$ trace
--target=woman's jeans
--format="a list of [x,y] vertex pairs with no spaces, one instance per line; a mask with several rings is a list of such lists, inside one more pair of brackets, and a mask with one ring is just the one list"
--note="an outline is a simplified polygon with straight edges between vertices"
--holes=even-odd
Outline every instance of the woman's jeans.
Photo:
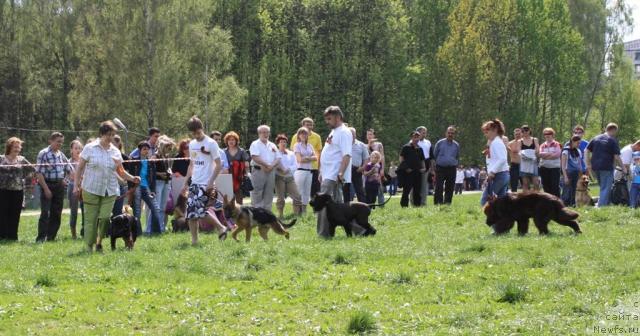
[[494,195],[498,197],[506,196],[510,181],[510,176],[509,171],[504,171],[502,172],[496,173],[492,181],[488,183],[485,189],[481,198],[481,205],[485,205],[490,195]]
[[116,216],[122,214],[125,201],[126,201],[126,196],[125,196],[128,189],[127,185],[120,185],[120,197],[116,198],[112,211],[112,216]]
[[389,186],[389,191],[390,195],[395,195],[397,192],[398,184],[397,177],[392,177]]
[[568,184],[564,184],[562,192],[562,200],[566,206],[575,206],[576,204],[575,200],[576,196],[577,183],[580,176],[580,171],[567,171],[568,178],[570,180]]
[[[156,198],[152,197],[149,188],[145,187],[139,186],[136,191],[136,199],[134,211],[134,216],[139,219],[141,215],[141,203],[144,202],[149,209],[153,209],[156,211],[151,211],[151,225],[147,225],[145,233],[160,233],[160,220],[158,216],[159,211],[159,207],[156,201]],[[137,232],[142,232],[141,228],[137,228],[140,230]]]
[[84,211],[83,202],[79,200],[77,196],[73,192],[74,186],[74,182],[70,182],[67,187],[67,195],[69,203],[70,211],[70,216],[69,223],[71,228],[75,230],[77,222],[78,209],[80,209],[82,215],[81,224],[81,229],[80,234],[83,235],[84,231]]
[[[159,211],[157,215],[159,219],[161,233],[165,232],[164,213],[168,199],[170,191],[170,182],[160,180],[156,180],[155,193],[155,199],[157,203]],[[147,218],[146,223],[147,233],[151,233],[149,230],[151,226],[152,217],[150,214],[150,206],[147,210]]]
[[640,184],[634,183],[631,184],[630,193],[630,206],[635,209],[638,205],[638,199],[640,195]]

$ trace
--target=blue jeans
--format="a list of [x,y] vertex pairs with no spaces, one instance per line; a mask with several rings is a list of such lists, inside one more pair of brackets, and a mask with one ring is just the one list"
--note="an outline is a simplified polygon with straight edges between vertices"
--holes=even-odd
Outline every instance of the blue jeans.
[[[146,228],[145,233],[160,233],[160,220],[158,216],[159,208],[155,198],[151,196],[150,190],[146,187],[139,186],[136,191],[136,200],[134,210],[134,216],[139,219],[141,214],[141,203],[143,200],[149,209],[154,209],[154,211],[151,211],[151,223]],[[143,232],[139,227],[140,230],[137,232]]]
[[118,188],[120,188],[120,197],[116,198],[112,211],[112,216],[116,216],[122,214],[123,210],[124,202],[126,201],[126,197],[124,197],[128,189],[126,185],[122,186],[122,185]]
[[[164,180],[156,180],[155,193],[155,198],[158,205],[159,210],[158,215],[160,226],[161,232],[165,232],[164,213],[168,199],[170,191],[170,182],[162,181]],[[147,210],[147,218],[146,223],[147,233],[150,233],[149,229],[151,225],[151,220],[152,216],[150,216],[149,207]]]
[[632,185],[631,183],[630,194],[630,206],[635,209],[638,205],[638,198],[640,195],[640,184],[633,183]]
[[496,173],[492,181],[486,187],[481,198],[481,205],[485,205],[489,196],[492,195],[496,195],[497,197],[501,197],[507,195],[507,193],[510,181],[510,176],[509,171],[504,171],[502,172]]
[[594,173],[599,182],[600,190],[599,196],[598,207],[604,206],[608,206],[610,203],[610,196],[611,190],[613,183],[613,170],[595,170]]
[[566,206],[575,206],[576,204],[575,199],[578,179],[580,178],[580,171],[567,171],[567,175],[569,179],[569,184],[564,183],[562,190],[562,200]]
[[390,195],[394,195],[397,193],[397,189],[398,185],[397,177],[392,177],[389,186],[389,191]]

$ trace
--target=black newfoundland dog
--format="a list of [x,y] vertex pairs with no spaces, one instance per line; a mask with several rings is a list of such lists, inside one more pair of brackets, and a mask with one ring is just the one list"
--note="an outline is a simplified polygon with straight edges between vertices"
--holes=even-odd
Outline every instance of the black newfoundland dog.
[[484,212],[487,218],[485,223],[494,229],[495,234],[502,234],[510,231],[516,221],[518,224],[518,234],[523,235],[528,232],[529,218],[533,218],[536,226],[540,234],[549,234],[547,226],[550,220],[553,220],[560,224],[572,228],[576,234],[581,233],[581,230],[577,221],[579,214],[565,207],[561,200],[554,196],[543,192],[527,192],[529,193],[510,194],[506,196],[492,199],[484,206]]
[[[326,209],[326,219],[327,223],[319,223],[319,227],[318,231],[324,236],[330,237],[334,237],[336,227],[341,226],[343,227],[347,236],[352,236],[356,234],[367,236],[376,234],[376,229],[371,226],[368,219],[371,212],[369,205],[360,202],[342,203],[335,203],[329,194],[317,194],[310,203],[315,213],[318,213]],[[320,226],[327,226],[326,230],[321,229]]]
[[128,213],[125,213],[118,215],[111,218],[111,249],[114,250],[116,249],[116,240],[121,237],[124,241],[127,249],[132,250],[137,239],[137,236],[141,234],[138,230],[138,219],[132,215]]

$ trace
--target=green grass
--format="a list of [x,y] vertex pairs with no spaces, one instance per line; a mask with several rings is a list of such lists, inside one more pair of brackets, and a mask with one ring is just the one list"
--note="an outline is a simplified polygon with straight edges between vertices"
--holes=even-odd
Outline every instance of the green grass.
[[400,209],[395,198],[384,210],[375,209],[370,219],[379,231],[376,237],[347,239],[341,230],[333,241],[318,239],[315,234],[315,219],[309,215],[291,229],[291,241],[271,233],[269,242],[263,242],[256,233],[251,243],[219,242],[216,235],[203,235],[199,247],[190,247],[188,234],[167,234],[161,237],[141,238],[132,252],[125,251],[121,240],[117,251],[100,254],[83,253],[83,243],[69,239],[68,225],[61,227],[61,239],[56,243],[34,244],[37,217],[24,217],[20,229],[20,242],[0,246],[0,335],[140,334],[157,335],[287,335],[395,334],[438,335],[461,334],[472,335],[517,334],[540,335],[583,334],[591,331],[611,308],[638,296],[640,285],[640,212],[619,208],[581,210],[582,236],[576,236],[566,227],[550,223],[551,236],[539,237],[533,225],[525,238],[514,233],[498,237],[491,235],[478,204],[478,194],[456,197],[451,208]]

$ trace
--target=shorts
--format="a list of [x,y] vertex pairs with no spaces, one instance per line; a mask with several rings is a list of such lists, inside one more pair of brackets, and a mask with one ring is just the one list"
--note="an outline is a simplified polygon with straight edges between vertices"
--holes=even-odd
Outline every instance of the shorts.
[[207,204],[209,200],[209,196],[206,192],[206,185],[202,185],[192,184],[189,188],[188,198],[187,203],[187,219],[195,219],[204,218],[207,214]]

